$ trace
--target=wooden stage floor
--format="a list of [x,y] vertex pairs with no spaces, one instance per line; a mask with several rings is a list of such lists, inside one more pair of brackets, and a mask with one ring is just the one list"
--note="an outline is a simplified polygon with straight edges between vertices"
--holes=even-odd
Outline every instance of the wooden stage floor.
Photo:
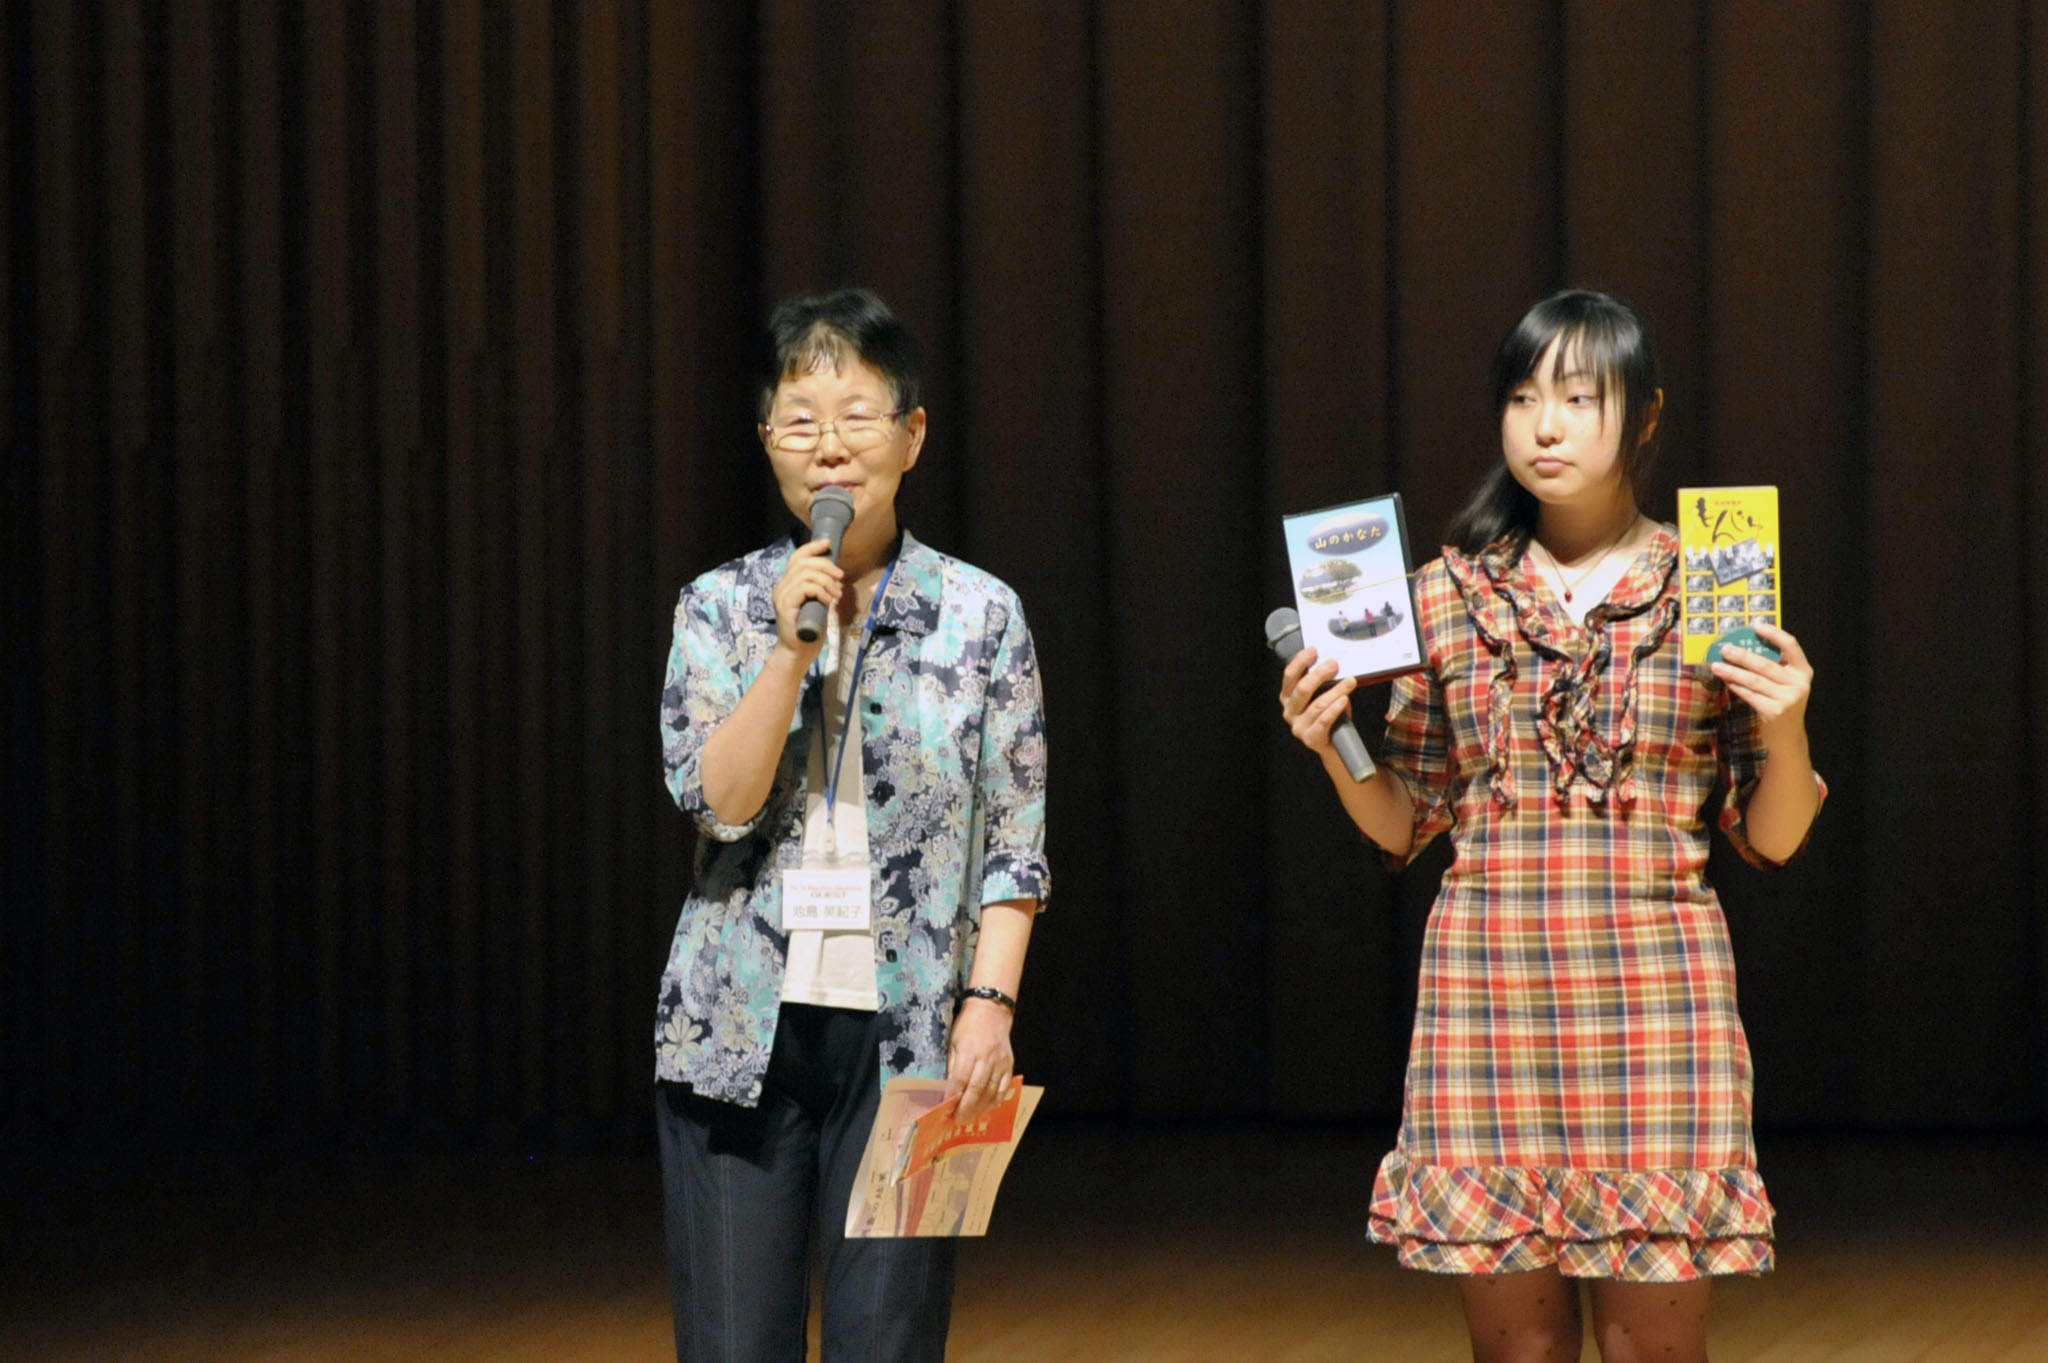
[[[246,1159],[15,1156],[0,1199],[0,1359],[51,1363],[179,1360],[652,1361],[671,1356],[659,1249],[657,1172],[647,1157],[332,1156]],[[1394,1267],[1390,1252],[1362,1242],[1362,1212],[1385,1131],[1252,1125],[1138,1126],[1046,1122],[1032,1133],[1013,1170],[990,1237],[965,1247],[950,1358],[960,1363],[1396,1360],[1418,1363],[1466,1358],[1452,1288]],[[1717,1286],[1712,1341],[1719,1362],[2048,1363],[2048,1140],[2015,1138],[1830,1137],[1768,1133],[1759,1144],[1780,1217],[1780,1271]]]

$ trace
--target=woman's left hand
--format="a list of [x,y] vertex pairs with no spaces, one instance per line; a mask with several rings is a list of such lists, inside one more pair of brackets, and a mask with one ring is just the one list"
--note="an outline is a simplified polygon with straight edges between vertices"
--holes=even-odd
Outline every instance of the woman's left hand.
[[947,1096],[960,1095],[957,1117],[962,1121],[971,1120],[1000,1099],[1013,1071],[1014,1057],[1010,1040],[1012,1014],[1006,1006],[992,1000],[970,997],[965,1000],[952,1026],[948,1055]]
[[1749,705],[1759,717],[1762,739],[1768,748],[1805,736],[1804,718],[1815,673],[1795,636],[1772,625],[1754,626],[1759,637],[1779,650],[1782,659],[1774,663],[1764,655],[1732,645],[1723,649],[1722,660],[1712,664],[1712,672],[1727,685],[1732,693]]

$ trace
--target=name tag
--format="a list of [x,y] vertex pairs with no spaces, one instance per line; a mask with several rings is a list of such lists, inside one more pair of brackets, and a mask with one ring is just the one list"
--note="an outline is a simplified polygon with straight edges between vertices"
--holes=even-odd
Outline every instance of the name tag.
[[797,930],[866,930],[870,924],[870,868],[864,863],[846,867],[790,869],[782,872],[782,925],[785,932]]

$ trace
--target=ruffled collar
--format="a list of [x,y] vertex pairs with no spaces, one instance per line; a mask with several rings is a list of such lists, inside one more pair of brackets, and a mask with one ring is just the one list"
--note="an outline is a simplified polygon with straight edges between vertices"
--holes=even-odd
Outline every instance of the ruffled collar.
[[[1510,809],[1518,797],[1508,754],[1517,666],[1512,641],[1517,634],[1553,665],[1538,708],[1537,736],[1550,766],[1554,800],[1566,802],[1574,785],[1582,785],[1589,803],[1630,802],[1634,797],[1633,763],[1637,724],[1637,681],[1640,665],[1663,641],[1678,619],[1678,599],[1669,588],[1678,563],[1678,538],[1668,527],[1661,525],[1605,599],[1588,612],[1583,625],[1574,622],[1531,571],[1526,549],[1518,553],[1511,537],[1499,540],[1474,555],[1446,547],[1443,558],[1482,642],[1493,659],[1486,728],[1489,788],[1496,806]],[[1612,622],[1648,614],[1642,638],[1627,658],[1619,720],[1612,734],[1601,734],[1595,726],[1597,689],[1613,658]]]

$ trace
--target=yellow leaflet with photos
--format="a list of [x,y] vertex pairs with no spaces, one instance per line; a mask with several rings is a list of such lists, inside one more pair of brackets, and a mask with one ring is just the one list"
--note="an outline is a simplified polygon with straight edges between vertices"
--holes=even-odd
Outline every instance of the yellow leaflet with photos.
[[1680,533],[1681,617],[1686,664],[1704,663],[1714,642],[1739,629],[1764,625],[1781,627],[1784,618],[1777,487],[1771,486],[1680,488],[1678,496],[1678,524]]

